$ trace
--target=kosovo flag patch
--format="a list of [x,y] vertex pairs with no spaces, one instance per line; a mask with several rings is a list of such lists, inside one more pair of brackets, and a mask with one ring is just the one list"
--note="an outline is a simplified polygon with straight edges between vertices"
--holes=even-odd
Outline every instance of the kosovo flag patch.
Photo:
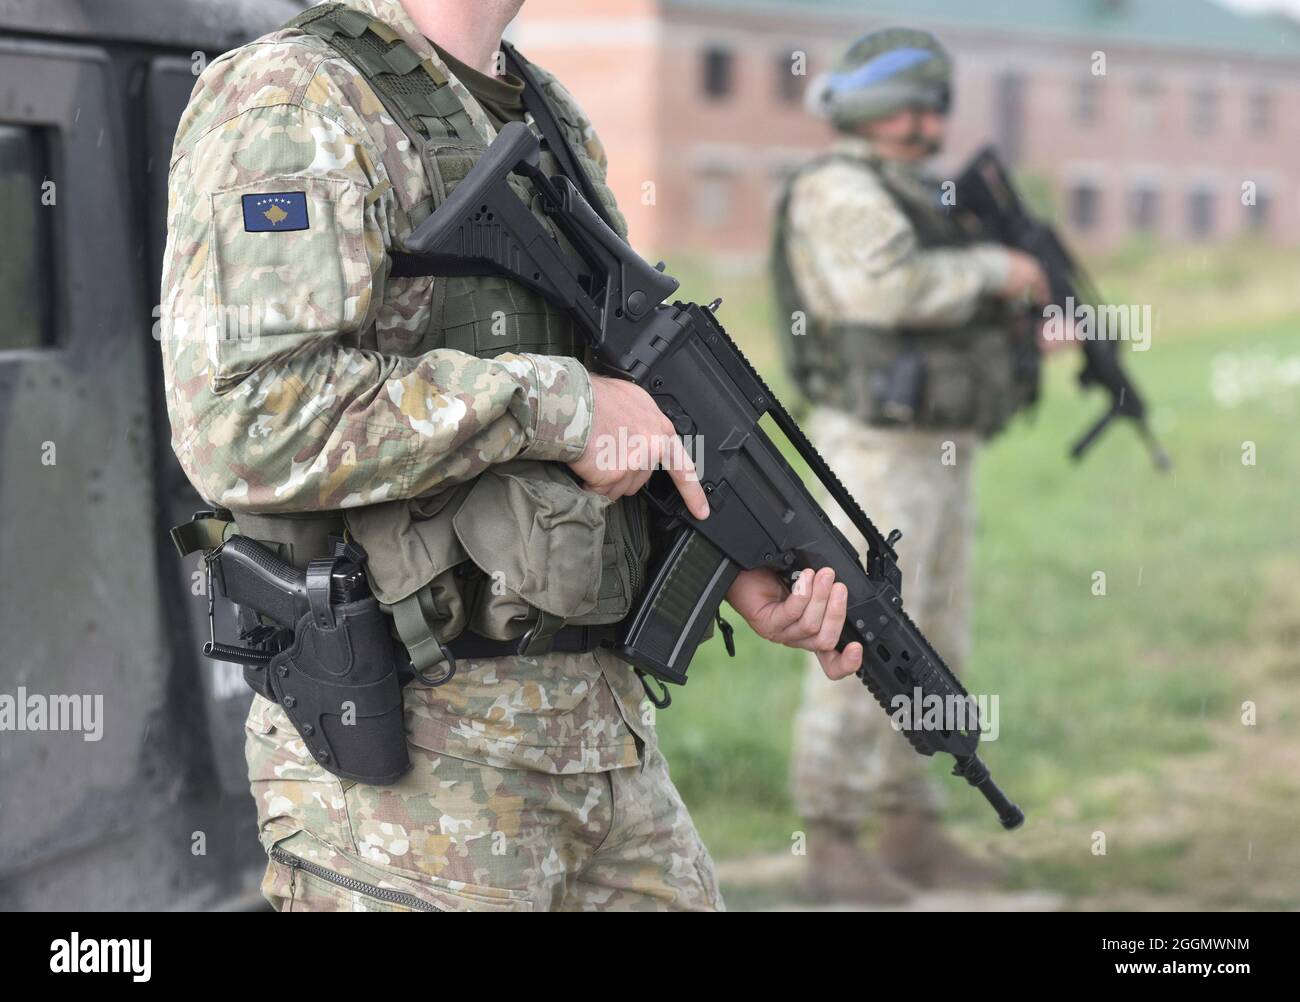
[[246,232],[254,233],[265,232],[286,232],[307,230],[310,226],[305,192],[244,195],[242,199],[243,211]]

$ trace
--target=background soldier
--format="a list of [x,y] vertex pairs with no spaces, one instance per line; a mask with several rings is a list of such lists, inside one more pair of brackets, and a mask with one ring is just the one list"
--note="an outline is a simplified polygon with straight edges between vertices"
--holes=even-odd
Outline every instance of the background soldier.
[[[369,553],[368,576],[418,669],[433,676],[443,669],[440,642],[457,654],[459,672],[437,689],[408,683],[403,697],[412,770],[390,787],[343,781],[320,767],[280,706],[258,694],[247,720],[247,760],[269,864],[262,891],[278,909],[376,909],[719,908],[714,870],[659,752],[649,706],[633,670],[592,646],[627,611],[648,558],[646,511],[636,493],[662,459],[698,518],[709,508],[671,425],[644,391],[629,383],[588,376],[574,323],[523,287],[501,279],[394,276],[392,253],[467,172],[503,123],[526,119],[523,81],[499,67],[501,34],[522,0],[351,0],[313,7],[284,29],[214,61],[201,78],[179,128],[172,161],[162,343],[174,451],[202,496],[234,512],[240,534],[278,546],[297,566],[328,552],[328,537],[345,531]],[[727,597],[765,638],[818,652],[828,676],[846,677],[860,665],[861,646],[833,652],[844,620],[846,591],[824,570],[790,595],[769,572],[742,574]],[[604,182],[604,154],[587,120],[555,78],[533,67],[544,98],[618,226],[622,220]],[[606,438],[645,445],[599,464]]]
[[[814,405],[810,436],[882,530],[901,529],[900,557],[906,602],[919,626],[955,670],[968,656],[970,611],[968,579],[974,518],[972,479],[977,442],[996,434],[1033,395],[1037,370],[1033,338],[1016,333],[1008,303],[1029,295],[1046,302],[1045,278],[1033,258],[1000,246],[972,243],[939,183],[922,177],[918,166],[942,146],[950,100],[950,60],[929,33],[895,28],[870,34],[852,46],[818,97],[840,135],[832,152],[793,177],[778,212],[773,268],[783,317],[796,326],[781,333],[793,379]],[[938,828],[938,796],[918,757],[870,699],[810,676],[796,726],[795,797],[809,834],[809,890],[819,896],[900,902],[918,887],[987,884],[993,872],[956,846]],[[867,853],[856,840],[870,808],[880,817],[879,852]],[[838,526],[863,550],[866,544],[844,518]]]

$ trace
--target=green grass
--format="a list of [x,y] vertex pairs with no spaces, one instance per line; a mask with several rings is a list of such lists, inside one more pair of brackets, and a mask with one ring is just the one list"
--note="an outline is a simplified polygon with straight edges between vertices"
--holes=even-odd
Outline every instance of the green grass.
[[[1211,393],[1213,366],[1224,353],[1253,353],[1300,360],[1300,313],[1279,313],[1272,289],[1251,281],[1250,264],[1294,276],[1295,258],[1237,249],[1215,261],[1199,250],[1172,261],[1155,260],[1128,250],[1102,278],[1106,288],[1150,290],[1157,309],[1175,314],[1195,275],[1209,273],[1226,300],[1174,328],[1159,327],[1150,352],[1124,356],[1155,411],[1155,425],[1176,463],[1166,477],[1154,472],[1139,439],[1127,425],[1114,428],[1080,467],[1068,462],[1067,446],[1104,406],[1099,395],[1082,396],[1073,385],[1074,353],[1052,360],[1042,407],[985,450],[979,468],[975,656],[967,677],[972,690],[1000,697],[1001,737],[985,753],[998,781],[1034,817],[1086,834],[1132,808],[1131,795],[1109,781],[1121,773],[1159,793],[1161,772],[1180,757],[1212,750],[1214,723],[1235,719],[1246,693],[1235,674],[1235,659],[1252,644],[1247,625],[1257,610],[1264,566],[1278,557],[1300,554],[1295,419],[1300,387],[1278,387],[1227,409]],[[791,806],[788,784],[791,725],[799,700],[803,655],[763,644],[737,624],[739,657],[730,662],[717,639],[706,645],[691,668],[691,680],[658,722],[673,775],[715,857],[785,849],[799,824]],[[1018,882],[1045,883],[1072,894],[1135,884],[1156,895],[1178,889],[1186,840],[1174,837],[1115,850],[1097,867],[1087,852],[1039,855],[1019,869]],[[720,316],[767,375],[778,367],[762,286],[739,286]],[[981,797],[945,777],[952,820],[972,830],[993,830],[995,821]],[[1108,577],[1105,597],[1092,596],[1092,574],[1100,570]],[[1242,465],[1242,445],[1255,442],[1259,465]],[[714,295],[687,282],[687,295]]]

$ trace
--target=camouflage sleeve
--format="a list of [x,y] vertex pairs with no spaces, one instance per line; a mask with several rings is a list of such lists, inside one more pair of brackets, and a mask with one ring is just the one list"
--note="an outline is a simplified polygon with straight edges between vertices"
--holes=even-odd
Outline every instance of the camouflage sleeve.
[[879,181],[866,171],[848,164],[832,163],[797,180],[791,204],[790,262],[806,302],[818,304],[824,315],[837,321],[883,327],[914,326],[960,327],[970,320],[983,297],[995,291],[1004,282],[1009,264],[1005,250],[994,243],[959,249],[921,249],[911,224]]
[[488,361],[449,349],[404,358],[378,349],[373,324],[384,297],[390,222],[380,203],[393,187],[372,150],[347,117],[303,102],[326,87],[318,70],[325,57],[305,46],[263,44],[241,60],[215,62],[201,79],[181,127],[170,177],[169,231],[162,291],[162,346],[174,448],[190,480],[207,499],[236,510],[280,512],[344,508],[422,494],[439,485],[472,479],[490,465],[518,457],[570,462],[582,454],[591,423],[591,387],[586,370],[574,359],[509,353]]

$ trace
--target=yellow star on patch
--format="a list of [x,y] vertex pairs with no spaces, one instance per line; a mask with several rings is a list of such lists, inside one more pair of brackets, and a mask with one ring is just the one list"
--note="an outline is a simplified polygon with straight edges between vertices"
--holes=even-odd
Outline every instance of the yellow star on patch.
[[264,213],[264,217],[270,221],[273,225],[277,225],[282,221],[288,217],[287,213],[277,205],[274,205]]

